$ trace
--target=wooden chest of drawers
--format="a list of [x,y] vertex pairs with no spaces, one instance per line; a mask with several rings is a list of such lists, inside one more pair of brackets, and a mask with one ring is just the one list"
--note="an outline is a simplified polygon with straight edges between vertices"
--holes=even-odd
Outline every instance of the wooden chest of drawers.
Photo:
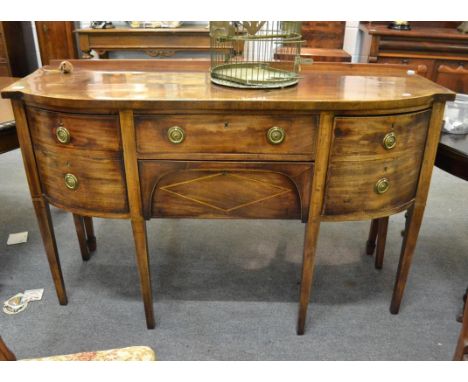
[[[148,329],[155,327],[146,235],[145,220],[155,217],[300,219],[306,223],[298,329],[303,334],[312,280],[315,252],[320,222],[382,218],[409,208],[410,216],[392,299],[392,313],[398,313],[426,201],[439,135],[445,100],[454,99],[453,93],[421,77],[400,71],[365,65],[304,66],[299,86],[274,91],[229,89],[211,84],[206,70],[183,69],[175,63],[120,62],[75,63],[75,72],[68,74],[41,70],[2,91],[2,96],[12,98],[29,185],[59,299],[62,304],[67,302],[48,206],[48,202],[79,215],[131,219]],[[106,68],[97,75],[92,68]]]
[[[458,31],[455,25],[449,28],[438,26],[444,22],[432,22],[435,26],[425,25],[431,22],[412,22],[412,28],[409,32],[389,29],[386,24],[375,24],[361,25],[364,36],[362,57],[367,57],[367,61],[373,63],[402,64],[420,72],[424,72],[426,77],[456,92],[463,93],[468,93],[468,35]],[[458,25],[458,23],[446,23]]]

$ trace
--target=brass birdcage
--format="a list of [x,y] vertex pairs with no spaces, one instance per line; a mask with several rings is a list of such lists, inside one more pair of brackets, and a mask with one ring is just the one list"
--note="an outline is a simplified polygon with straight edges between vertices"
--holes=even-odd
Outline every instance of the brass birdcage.
[[278,88],[290,86],[296,84],[299,80],[298,74],[300,62],[301,30],[301,23],[288,21],[216,21],[210,23],[211,57],[211,79],[214,83],[227,86],[242,88]]

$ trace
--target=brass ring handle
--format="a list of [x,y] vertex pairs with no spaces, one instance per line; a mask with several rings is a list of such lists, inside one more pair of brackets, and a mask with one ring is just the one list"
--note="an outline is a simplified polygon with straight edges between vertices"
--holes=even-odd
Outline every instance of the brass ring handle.
[[66,187],[72,190],[76,190],[78,187],[78,180],[76,176],[70,173],[67,173],[64,178]]
[[70,142],[71,136],[69,130],[62,126],[59,126],[56,131],[56,136],[58,141],[63,144],[67,144]]
[[286,134],[284,129],[283,128],[274,126],[269,129],[267,133],[267,138],[269,143],[272,144],[276,145],[281,143],[284,141],[285,137]]
[[375,192],[378,194],[383,194],[389,190],[390,184],[389,180],[386,178],[382,178],[378,180],[375,185]]
[[182,143],[185,138],[185,133],[183,129],[181,127],[177,126],[173,126],[168,129],[168,138],[170,142],[174,144],[178,144]]
[[387,150],[393,149],[396,145],[397,141],[396,142],[396,137],[395,133],[391,132],[384,136],[382,143],[384,148]]

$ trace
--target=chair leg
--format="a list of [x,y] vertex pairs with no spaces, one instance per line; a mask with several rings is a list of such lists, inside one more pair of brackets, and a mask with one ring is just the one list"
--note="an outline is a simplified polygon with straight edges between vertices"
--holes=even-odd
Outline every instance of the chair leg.
[[463,322],[461,331],[453,358],[454,361],[462,361],[465,355],[468,355],[468,303],[465,305],[463,318]]
[[6,345],[3,340],[1,336],[0,337],[0,361],[16,361],[16,357]]
[[87,261],[90,259],[90,255],[88,247],[86,240],[86,235],[84,219],[81,215],[73,214],[73,217],[75,225],[77,235],[80,248],[81,254],[83,261]]
[[88,248],[90,252],[94,252],[95,251],[97,246],[96,239],[94,232],[94,229],[92,217],[84,217],[84,221],[86,234],[87,240],[86,238]]
[[366,253],[367,255],[371,255],[373,254],[376,247],[376,240],[378,235],[378,231],[379,219],[373,219],[371,222],[370,228],[369,235],[366,245]]
[[375,261],[375,269],[381,269],[383,265],[384,254],[385,250],[386,241],[388,226],[389,217],[379,218],[378,224],[377,247]]

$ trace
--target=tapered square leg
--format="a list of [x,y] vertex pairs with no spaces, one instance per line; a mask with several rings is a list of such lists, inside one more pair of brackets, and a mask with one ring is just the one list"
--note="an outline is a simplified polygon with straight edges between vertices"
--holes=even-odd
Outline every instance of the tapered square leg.
[[384,258],[386,241],[388,228],[389,217],[379,218],[378,224],[377,247],[375,261],[375,269],[381,269],[383,265],[383,260]]
[[138,269],[140,277],[140,283],[146,319],[148,329],[153,329],[155,326],[151,281],[148,250],[146,228],[146,223],[144,219],[137,218],[131,220],[132,227],[136,250],[136,257]]
[[300,335],[304,334],[305,329],[305,325],[313,278],[313,273],[315,261],[316,248],[320,225],[320,221],[317,219],[316,221],[308,222],[306,226],[304,245],[303,261],[302,276],[300,292],[300,299],[298,319],[297,330],[297,334]]
[[315,167],[311,190],[308,217],[305,231],[302,272],[297,330],[297,335],[303,335],[305,330],[305,324],[313,279],[313,275],[317,242],[319,232],[321,215],[329,155],[328,150],[332,137],[333,117],[333,113],[322,113],[320,116],[320,122],[319,135],[317,145],[317,162],[322,164]]
[[378,234],[378,227],[379,219],[373,219],[370,226],[369,235],[366,245],[366,253],[367,255],[371,255],[373,254],[376,247],[376,241]]
[[48,203],[41,199],[33,199],[33,203],[39,227],[46,253],[50,269],[58,298],[61,305],[66,305],[68,302],[61,267],[56,243],[53,225],[50,213],[50,209]]
[[84,219],[81,215],[73,214],[73,218],[75,226],[81,254],[83,261],[87,261],[90,259],[90,255],[86,239],[86,235],[85,228]]
[[396,314],[399,312],[400,306],[407,280],[419,232],[424,212],[424,205],[414,205],[408,212],[408,216],[405,233],[403,240],[395,284],[390,309],[391,314]]
[[88,249],[90,252],[94,252],[96,250],[97,246],[96,238],[94,232],[94,230],[93,221],[91,217],[83,217],[84,221],[85,228],[86,234],[86,238]]

